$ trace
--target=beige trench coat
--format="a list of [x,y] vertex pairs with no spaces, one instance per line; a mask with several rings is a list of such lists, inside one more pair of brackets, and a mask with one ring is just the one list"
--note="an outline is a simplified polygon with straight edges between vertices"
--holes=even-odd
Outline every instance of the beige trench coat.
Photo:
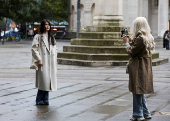
[[[48,91],[52,90],[53,91],[57,91],[57,75],[56,77],[57,71],[57,49],[55,44],[54,46],[50,44],[50,46],[49,48],[48,40],[44,39],[46,38],[44,34],[41,35],[37,34],[35,36],[33,40],[32,47],[32,55],[35,61],[36,62],[40,60],[42,61],[43,65],[38,67],[38,70],[36,70],[36,86],[39,90]],[[38,52],[39,43],[40,44],[40,48]],[[40,38],[40,42],[39,41]]]
[[127,47],[127,51],[131,56],[130,60],[129,61],[129,91],[134,93],[137,94],[145,94],[152,93],[154,92],[153,87],[153,81],[152,64],[152,59],[151,55],[148,55],[147,52],[146,47],[144,43],[143,39],[138,33],[138,35],[132,42],[131,46]]

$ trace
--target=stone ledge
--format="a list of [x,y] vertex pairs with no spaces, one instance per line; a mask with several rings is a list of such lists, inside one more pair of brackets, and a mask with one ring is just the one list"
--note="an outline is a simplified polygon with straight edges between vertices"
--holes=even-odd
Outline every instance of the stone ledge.
[[[115,60],[120,61],[125,60],[129,60],[130,56],[127,54],[104,54],[106,53],[94,54],[83,53],[67,52],[59,52],[58,54],[58,58],[74,59],[83,60],[98,61],[105,61],[103,60],[110,61]],[[159,53],[154,53],[152,56],[153,59],[155,59],[159,58]]]
[[83,33],[84,32],[80,33],[79,34],[79,38],[94,39],[121,39],[121,32],[87,32]]
[[70,52],[85,53],[92,53],[90,54],[104,53],[117,54],[115,53],[127,54],[126,49],[126,47],[124,46],[80,46],[72,45],[70,46],[63,46],[63,52]]
[[57,60],[58,64],[68,65],[72,65],[85,66],[95,67],[106,66],[125,66],[126,65],[128,61],[120,61],[122,62],[118,61],[90,61],[80,60],[72,59],[58,58]]
[[91,61],[96,60],[96,61],[99,60],[97,61],[112,60],[127,60],[131,57],[127,54],[101,54],[103,53],[99,54],[93,54],[83,53],[67,52],[61,52],[59,53],[58,54],[58,58],[74,59],[85,60],[93,60]]
[[[69,65],[85,66],[94,67],[109,66],[126,66],[126,65],[128,61],[90,61],[80,60],[72,59],[58,58],[58,64]],[[161,59],[161,58],[159,59],[155,59],[152,61],[152,65],[155,66],[157,66],[161,64],[167,63],[169,61],[168,58]]]
[[79,45],[94,46],[123,46],[124,45],[124,41],[123,43],[122,39],[72,39],[71,41],[71,45]]
[[154,59],[152,60],[152,64],[153,66],[157,66],[162,64],[170,62],[169,61],[169,59],[167,58],[157,58],[159,59]]
[[124,30],[122,29],[127,28],[130,33],[130,27],[123,27],[119,26],[121,27],[116,26],[118,27],[114,26],[101,26],[103,27],[99,26],[87,26],[86,28],[86,32],[121,32],[121,30]]

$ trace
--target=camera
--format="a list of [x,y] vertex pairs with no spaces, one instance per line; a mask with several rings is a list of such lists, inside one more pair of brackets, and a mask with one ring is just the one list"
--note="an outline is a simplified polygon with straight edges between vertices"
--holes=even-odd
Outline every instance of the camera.
[[122,30],[121,29],[121,34],[122,32],[121,37],[123,37],[123,34],[128,35],[128,29],[126,28]]

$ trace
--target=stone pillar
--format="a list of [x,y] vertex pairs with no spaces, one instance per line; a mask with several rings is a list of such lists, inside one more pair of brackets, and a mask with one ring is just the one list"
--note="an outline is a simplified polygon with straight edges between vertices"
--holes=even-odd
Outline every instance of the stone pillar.
[[73,31],[76,32],[77,30],[77,9],[75,9],[74,18],[74,26],[73,29],[74,27]]
[[138,0],[123,0],[123,12],[124,24],[125,26],[130,27],[130,33],[134,32],[133,31],[133,21],[134,21],[137,16],[138,18]]
[[70,3],[70,10],[69,14],[70,12],[69,19],[69,31],[72,31],[73,29],[73,17],[74,13],[73,15],[74,8]]
[[138,3],[138,16],[140,16],[145,17],[148,21],[148,16],[149,12],[148,14],[149,8],[148,9],[149,3],[148,5],[149,1],[150,0],[139,0]]
[[122,0],[95,0],[95,14],[93,22],[94,27],[95,26],[122,26],[124,25],[122,13]]
[[85,24],[85,19],[84,15],[85,13],[84,9],[84,5],[81,4],[81,16],[80,20],[81,22],[80,29],[85,28],[84,22]]
[[159,0],[158,9],[158,38],[162,38],[165,31],[168,30],[168,19],[169,5],[169,0]]
[[85,20],[84,25],[85,29],[86,27],[87,26],[92,26],[91,23],[91,19],[90,21],[91,17],[91,11],[85,11],[84,16],[84,22]]

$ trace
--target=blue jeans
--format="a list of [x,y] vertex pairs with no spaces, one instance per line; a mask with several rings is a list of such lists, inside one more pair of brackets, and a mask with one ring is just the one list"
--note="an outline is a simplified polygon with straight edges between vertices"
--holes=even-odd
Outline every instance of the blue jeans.
[[67,35],[62,35],[61,38],[62,39]]
[[36,103],[41,102],[48,102],[49,100],[49,92],[47,91],[43,91],[38,89],[36,100]]
[[133,92],[133,115],[131,115],[135,118],[139,118],[146,117],[151,115],[149,109],[148,111],[146,100],[144,94],[134,94]]

